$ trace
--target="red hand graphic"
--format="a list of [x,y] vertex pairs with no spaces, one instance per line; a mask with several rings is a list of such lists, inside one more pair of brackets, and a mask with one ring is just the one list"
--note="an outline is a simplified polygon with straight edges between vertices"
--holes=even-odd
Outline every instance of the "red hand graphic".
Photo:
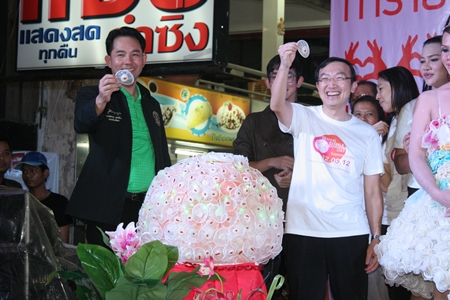
[[372,53],[372,56],[367,58],[364,62],[363,65],[370,63],[374,64],[374,69],[372,72],[365,75],[363,77],[364,80],[374,79],[378,79],[378,73],[383,70],[387,68],[382,58],[382,47],[378,47],[376,39],[375,41],[374,39],[373,44],[369,41],[367,41],[367,44],[370,49]]
[[417,34],[413,39],[410,35],[405,45],[402,45],[402,57],[398,64],[400,66],[402,66],[410,70],[413,75],[416,76],[420,76],[420,71],[417,69],[412,69],[410,64],[413,59],[420,59],[420,54],[416,52],[413,52],[413,48],[415,43],[417,42],[418,36]]

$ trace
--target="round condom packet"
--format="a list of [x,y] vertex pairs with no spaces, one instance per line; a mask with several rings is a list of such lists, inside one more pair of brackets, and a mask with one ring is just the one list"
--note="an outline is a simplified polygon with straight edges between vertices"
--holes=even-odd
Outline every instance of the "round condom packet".
[[134,81],[134,77],[130,71],[126,70],[120,70],[116,72],[115,76],[117,77],[119,82],[124,85],[131,85]]
[[299,47],[298,50],[300,54],[303,58],[307,58],[308,57],[310,53],[310,49],[308,43],[304,40],[299,40],[297,43]]

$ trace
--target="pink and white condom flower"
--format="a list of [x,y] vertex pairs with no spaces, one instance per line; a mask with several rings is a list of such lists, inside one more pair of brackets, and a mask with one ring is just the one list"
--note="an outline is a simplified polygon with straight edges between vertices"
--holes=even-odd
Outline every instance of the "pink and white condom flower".
[[112,249],[121,260],[125,264],[130,257],[137,252],[142,244],[139,236],[136,232],[136,230],[134,222],[130,222],[124,230],[122,222],[117,226],[116,231],[108,231],[104,232],[110,237],[110,244]]
[[259,264],[263,264],[280,253],[283,230],[284,214],[282,210],[282,201],[277,195],[277,191],[260,171],[249,166],[246,156],[210,152],[185,159],[172,166],[158,172],[153,180],[139,213],[138,230],[142,243],[158,240],[165,244],[178,247],[179,254],[178,261],[201,264],[205,257],[214,257],[214,265],[227,265],[253,262]]

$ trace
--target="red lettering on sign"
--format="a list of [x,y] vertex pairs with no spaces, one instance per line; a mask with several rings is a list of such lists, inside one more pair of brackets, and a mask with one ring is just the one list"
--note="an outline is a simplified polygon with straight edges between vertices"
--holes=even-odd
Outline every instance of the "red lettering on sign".
[[82,9],[82,18],[86,19],[87,18],[100,18],[104,17],[117,16],[125,14],[129,12],[138,4],[139,0],[132,0],[110,1],[88,0],[83,0]]
[[180,14],[179,15],[163,16],[162,16],[160,20],[163,21],[167,21],[182,20],[184,19],[184,15]]
[[152,29],[151,28],[142,26],[143,27],[139,27],[135,28],[140,32],[144,34],[143,35],[146,41],[146,46],[144,52],[147,53],[153,53],[153,36],[154,34]]
[[[184,24],[174,24],[169,30],[167,25],[161,28],[157,27],[155,31],[159,34],[158,41],[158,53],[174,52],[180,49],[182,45],[183,41],[183,35],[181,31],[178,29]],[[173,45],[169,46],[167,45],[168,37],[168,33],[169,31],[175,34],[175,42]]]
[[42,0],[22,0],[20,9],[21,11],[21,23],[39,23],[41,22],[41,18]]
[[186,36],[185,41],[189,50],[194,51],[198,51],[203,50],[206,46],[208,42],[209,33],[209,29],[205,23],[198,22],[194,24],[194,28],[199,30],[200,34],[200,39],[198,43],[196,45],[194,42],[191,34],[190,33]]
[[388,9],[383,10],[383,14],[391,16],[394,15],[398,14],[402,9],[403,5],[401,1],[402,0],[387,0],[387,2],[390,2],[397,3],[397,8],[394,10],[386,10]]
[[[375,4],[375,17],[380,17],[381,14],[389,16],[393,16],[398,14],[405,9],[404,3],[408,4],[413,3],[412,12],[418,12],[420,8],[427,10],[435,10],[440,9],[445,6],[446,0],[440,0],[435,4],[436,0],[414,0],[410,2],[412,0],[376,0],[374,4]],[[350,11],[350,7],[354,7],[354,5],[358,5],[358,19],[364,19],[364,9],[367,8],[366,12],[373,12],[373,5],[370,1],[358,0],[345,0],[344,5],[344,10],[343,14],[344,22],[348,22],[351,17],[349,13]],[[382,5],[386,5],[388,7],[383,9]],[[429,2],[434,2],[430,5]],[[367,7],[370,3],[369,9]],[[357,4],[354,2],[358,2]],[[366,4],[366,8],[364,5]]]
[[445,0],[441,0],[440,3],[434,5],[430,5],[428,4],[428,0],[423,0],[423,7],[427,10],[434,10],[442,8],[445,4],[446,1]]
[[49,7],[50,5],[49,14],[49,21],[56,21],[69,20],[69,11],[68,0],[50,0]]
[[173,12],[177,11],[180,12],[184,12],[195,9],[199,7],[204,4],[207,0],[150,0],[153,5],[160,10]]

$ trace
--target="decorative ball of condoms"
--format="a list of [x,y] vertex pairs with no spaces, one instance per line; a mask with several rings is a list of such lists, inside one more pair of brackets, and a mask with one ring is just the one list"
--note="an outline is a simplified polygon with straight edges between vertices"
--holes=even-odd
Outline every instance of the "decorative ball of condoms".
[[277,195],[277,191],[259,171],[249,166],[247,158],[239,155],[209,152],[210,153],[185,159],[170,167],[160,171],[154,179],[147,193],[146,198],[139,213],[138,231],[143,244],[158,239],[164,244],[178,246],[179,256],[178,262],[203,263],[204,257],[213,256],[215,264],[219,265],[252,262],[263,264],[281,252],[284,214],[282,210],[282,201]]

